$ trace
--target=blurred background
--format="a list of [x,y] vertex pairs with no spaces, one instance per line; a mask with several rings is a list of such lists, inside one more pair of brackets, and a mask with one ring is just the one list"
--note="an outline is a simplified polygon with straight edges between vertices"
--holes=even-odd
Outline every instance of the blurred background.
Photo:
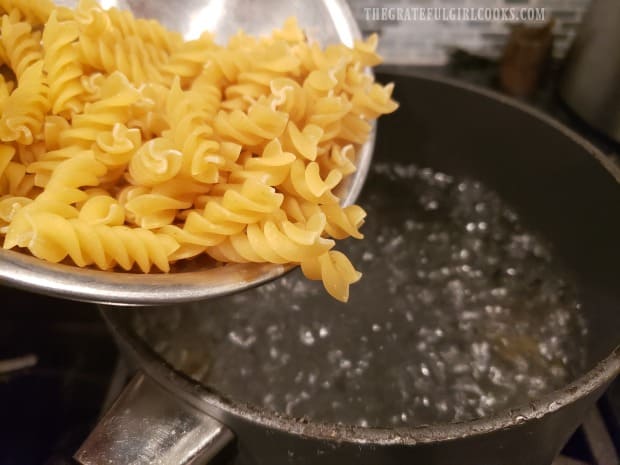
[[365,9],[370,8],[538,8],[544,9],[545,20],[554,20],[553,31],[554,40],[553,55],[557,60],[563,58],[576,34],[579,25],[591,0],[390,0],[386,1],[370,0],[349,0],[350,6],[363,31],[367,33],[376,32],[381,35],[380,50],[387,63],[418,65],[445,65],[449,60],[450,52],[457,47],[475,54],[491,58],[499,58],[510,34],[510,24],[500,21],[403,21],[391,20],[384,21],[368,20]]

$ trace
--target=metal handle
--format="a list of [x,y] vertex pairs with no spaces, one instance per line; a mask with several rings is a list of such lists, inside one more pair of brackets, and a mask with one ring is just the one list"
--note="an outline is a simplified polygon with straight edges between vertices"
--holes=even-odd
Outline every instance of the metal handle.
[[138,372],[111,407],[101,419],[74,457],[81,465],[97,465],[108,464],[131,465],[198,465],[207,463],[225,446],[234,439],[233,433],[226,427],[210,416],[169,392],[144,373]]

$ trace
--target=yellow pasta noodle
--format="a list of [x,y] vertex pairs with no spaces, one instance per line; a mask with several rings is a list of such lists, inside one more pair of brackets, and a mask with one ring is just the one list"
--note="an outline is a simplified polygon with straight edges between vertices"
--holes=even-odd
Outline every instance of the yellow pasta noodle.
[[68,114],[69,118],[75,113],[79,113],[83,104],[80,96],[83,92],[83,87],[81,81],[83,70],[78,60],[78,54],[73,46],[78,37],[78,27],[76,21],[59,21],[56,12],[52,12],[46,24],[42,38],[42,44],[45,52],[44,69],[47,73],[49,85],[49,98],[52,114]]
[[340,206],[339,188],[344,179],[355,172],[357,151],[370,135],[372,120],[397,108],[391,97],[393,86],[377,84],[365,69],[380,62],[375,35],[350,47],[337,44],[322,48],[308,40],[293,18],[268,37],[256,38],[240,32],[225,45],[218,45],[208,32],[190,42],[153,20],[135,18],[130,12],[103,8],[94,0],[81,0],[75,9],[56,7],[47,0],[0,0],[0,62],[12,71],[0,74],[0,231],[5,249],[15,248],[51,262],[63,262],[109,270],[174,272],[174,262],[205,255],[224,263],[271,263],[300,265],[308,279],[322,280],[329,294],[346,302],[350,285],[361,277],[344,254],[335,250],[336,241],[350,237],[361,239],[365,211],[359,206]]
[[43,58],[39,43],[41,39],[38,32],[33,33],[31,25],[27,22],[15,21],[8,15],[2,16],[1,31],[1,40],[8,64],[14,72],[18,81],[28,67]]

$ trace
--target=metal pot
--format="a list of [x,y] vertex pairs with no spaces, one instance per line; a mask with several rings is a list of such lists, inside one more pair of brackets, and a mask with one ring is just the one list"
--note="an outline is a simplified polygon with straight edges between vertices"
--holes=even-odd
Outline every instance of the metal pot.
[[473,177],[492,187],[533,227],[553,242],[554,250],[575,278],[589,326],[587,372],[570,384],[536,400],[484,418],[466,422],[393,429],[366,428],[301,421],[227,399],[172,368],[132,330],[131,313],[128,309],[103,308],[103,314],[125,355],[139,371],[75,456],[83,464],[120,463],[198,464],[209,460],[229,443],[227,459],[236,464],[398,464],[402,463],[478,465],[486,464],[549,465],[588,410],[620,371],[620,291],[617,267],[620,262],[620,195],[619,174],[594,147],[550,118],[506,97],[451,81],[414,76],[383,75],[380,80],[395,81],[400,110],[380,123],[376,156],[378,160],[411,161],[452,174]]

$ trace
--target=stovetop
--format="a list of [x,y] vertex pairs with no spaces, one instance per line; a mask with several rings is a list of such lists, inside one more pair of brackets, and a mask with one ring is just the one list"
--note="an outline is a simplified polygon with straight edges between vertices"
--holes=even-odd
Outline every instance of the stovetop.
[[0,465],[56,465],[73,463],[71,457],[95,421],[108,389],[118,355],[115,347],[94,305],[83,304],[38,296],[7,288],[0,288],[0,300],[2,307],[0,311]]
[[[64,301],[0,287],[0,403],[0,465],[55,465],[74,464],[71,457],[95,423],[101,411],[117,393],[127,374],[112,340],[94,305]],[[554,465],[619,465],[618,454],[620,447],[620,380],[617,380],[568,443]],[[557,70],[552,71],[546,82],[530,100],[532,104],[541,108],[590,139],[606,153],[620,153],[619,147],[590,129],[562,105],[555,92]],[[412,69],[417,72],[446,75],[494,89],[498,65],[457,52],[449,66],[442,68]]]

